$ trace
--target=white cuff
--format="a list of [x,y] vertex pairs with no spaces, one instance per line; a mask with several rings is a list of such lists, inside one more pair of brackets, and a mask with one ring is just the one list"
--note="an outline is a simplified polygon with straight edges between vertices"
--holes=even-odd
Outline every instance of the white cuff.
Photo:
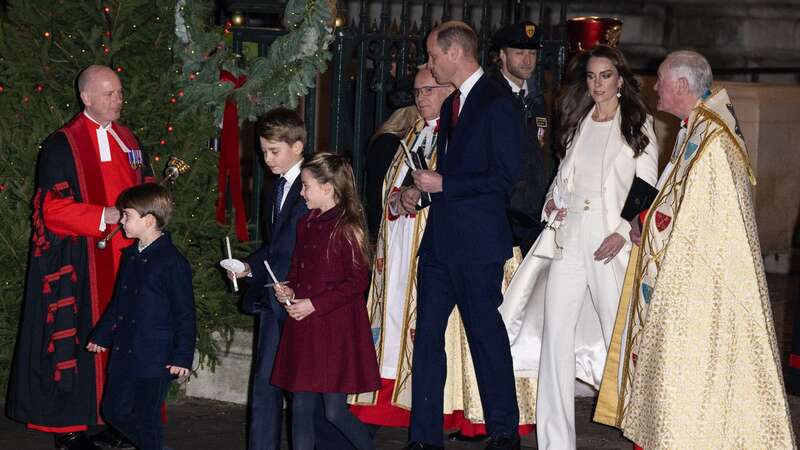
[[101,214],[101,218],[99,227],[99,231],[101,231],[101,232],[106,230],[105,213],[105,209],[104,207]]

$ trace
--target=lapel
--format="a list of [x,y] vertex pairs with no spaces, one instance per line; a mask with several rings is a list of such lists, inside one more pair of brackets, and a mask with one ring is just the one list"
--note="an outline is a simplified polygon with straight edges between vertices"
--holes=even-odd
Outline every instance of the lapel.
[[617,157],[622,153],[624,148],[628,146],[620,131],[620,122],[621,118],[620,107],[618,107],[615,114],[605,148],[603,158],[603,165],[601,175],[601,185],[604,184]]
[[455,97],[455,93],[446,100],[443,105],[440,117],[446,120],[440,120],[439,139],[437,147],[438,158],[437,170],[440,172],[446,168],[448,152],[457,146],[471,135],[472,124],[480,117],[482,113],[479,107],[486,87],[486,83],[490,82],[485,72],[478,80],[468,94],[465,102],[462,106],[457,126],[448,140],[447,136],[449,133],[449,118],[451,117],[452,103]]
[[452,140],[451,144],[457,144],[469,136],[473,122],[483,113],[478,106],[482,101],[485,86],[488,81],[488,76],[484,73],[478,80],[470,91],[463,106],[459,115],[458,124],[452,135]]
[[[286,222],[291,216],[296,204],[300,199],[301,183],[299,175],[292,184],[282,207],[275,222],[270,224],[271,230],[271,236],[277,236],[279,231],[283,228]],[[275,206],[273,202],[270,208],[270,218],[272,217]]]
[[[603,164],[601,170],[601,185],[604,184],[613,164],[622,151],[627,145],[619,131],[620,127],[620,109],[617,108],[606,142],[599,142],[592,146],[603,152]],[[572,141],[572,145],[568,148],[564,158],[559,168],[559,173],[558,177],[566,190],[564,192],[571,192],[573,185],[575,150],[580,146],[587,144],[583,142],[583,130],[597,107],[593,106],[581,123]]]
[[447,137],[449,133],[451,112],[452,110],[452,104],[455,97],[455,92],[444,101],[440,112],[439,131],[437,138],[437,149],[442,149],[439,155],[439,163],[437,166],[437,171],[440,172],[444,169],[446,157],[446,147],[449,143]]

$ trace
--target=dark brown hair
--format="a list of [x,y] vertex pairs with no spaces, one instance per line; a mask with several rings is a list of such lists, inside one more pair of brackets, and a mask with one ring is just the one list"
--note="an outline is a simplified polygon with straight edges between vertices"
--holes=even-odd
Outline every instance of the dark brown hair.
[[128,208],[133,209],[142,217],[150,214],[155,217],[157,227],[160,231],[169,222],[172,210],[172,198],[166,187],[155,183],[145,183],[145,184],[134,186],[122,192],[118,197],[116,203],[116,207],[121,211]]
[[280,107],[269,111],[260,118],[256,126],[256,131],[259,136],[270,141],[280,142],[284,142],[290,145],[298,142],[306,143],[307,136],[304,121],[296,111],[284,107]]
[[355,179],[351,164],[344,156],[323,152],[315,155],[301,166],[301,170],[307,170],[316,181],[322,184],[329,183],[333,186],[335,204],[342,210],[336,226],[337,231],[341,230],[353,248],[360,255],[354,255],[354,259],[363,264],[369,263],[369,253],[368,240],[366,236],[366,224],[364,212],[355,183]]
[[595,105],[589,93],[586,81],[588,61],[594,57],[608,58],[624,81],[620,89],[619,107],[620,111],[620,132],[637,157],[643,152],[649,143],[649,138],[641,131],[647,118],[647,111],[640,93],[640,83],[634,76],[624,56],[618,49],[603,45],[599,45],[574,57],[567,68],[567,80],[556,102],[556,123],[558,123],[556,139],[556,152],[562,158],[570,145],[582,121]]

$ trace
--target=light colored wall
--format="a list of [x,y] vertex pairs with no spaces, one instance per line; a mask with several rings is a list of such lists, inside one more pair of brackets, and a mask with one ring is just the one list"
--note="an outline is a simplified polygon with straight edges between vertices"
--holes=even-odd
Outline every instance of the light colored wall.
[[[748,150],[750,161],[756,175],[755,200],[756,214],[762,250],[766,257],[777,261],[788,256],[792,243],[792,239],[800,214],[800,86],[734,82],[716,82],[714,88],[726,88],[732,100]],[[662,169],[671,152],[678,126],[678,119],[659,112],[656,116],[656,128],[661,149],[660,159]],[[651,110],[655,110],[656,96],[652,89],[655,79],[651,77],[643,77],[643,93]],[[778,266],[789,263],[780,261]]]

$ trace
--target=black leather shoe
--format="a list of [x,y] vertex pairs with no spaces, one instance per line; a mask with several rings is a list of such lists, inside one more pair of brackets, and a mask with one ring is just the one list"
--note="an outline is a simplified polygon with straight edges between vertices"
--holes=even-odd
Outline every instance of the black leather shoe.
[[103,431],[93,436],[90,440],[102,448],[109,449],[128,450],[135,449],[135,445],[113,428],[108,428]]
[[72,432],[74,433],[60,434],[55,436],[55,448],[61,450],[100,450],[88,437],[85,432]]
[[426,444],[418,442],[409,442],[402,450],[443,450],[443,447]]
[[467,436],[463,434],[459,431],[451,433],[447,437],[447,441],[470,442],[482,442],[488,439],[490,436],[482,434],[473,436]]
[[520,438],[517,436],[511,437],[503,435],[498,436],[492,436],[486,446],[484,450],[520,450]]

